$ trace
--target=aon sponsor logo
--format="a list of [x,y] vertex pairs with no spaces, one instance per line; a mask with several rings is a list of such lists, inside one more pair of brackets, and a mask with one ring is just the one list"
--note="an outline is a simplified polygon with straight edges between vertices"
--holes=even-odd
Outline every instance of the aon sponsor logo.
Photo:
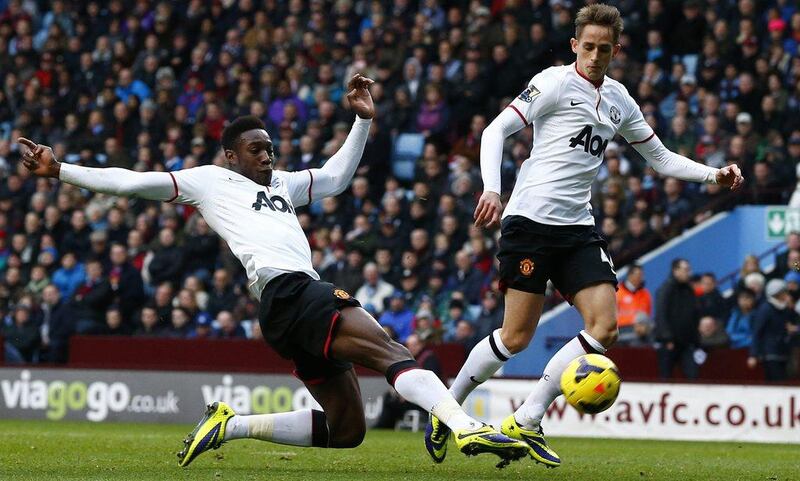
[[570,139],[570,147],[574,148],[581,146],[585,152],[598,157],[601,157],[609,141],[608,139],[604,139],[597,135],[593,135],[593,130],[591,126],[587,125],[578,134]]

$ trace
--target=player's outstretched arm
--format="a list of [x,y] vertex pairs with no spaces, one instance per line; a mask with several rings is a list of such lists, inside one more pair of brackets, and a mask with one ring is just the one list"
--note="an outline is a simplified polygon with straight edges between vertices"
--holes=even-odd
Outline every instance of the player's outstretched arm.
[[484,130],[481,137],[480,159],[481,173],[484,186],[484,191],[480,198],[474,214],[475,225],[479,227],[491,227],[499,222],[502,209],[502,203],[500,198],[501,186],[501,166],[503,151],[503,145],[507,137],[522,129],[526,125],[512,108],[505,108]]
[[339,194],[347,188],[359,164],[368,137],[371,121],[374,116],[374,105],[368,89],[375,81],[356,73],[348,84],[348,93],[346,97],[350,106],[357,116],[350,133],[341,148],[326,162],[322,168],[311,170],[313,181],[311,188],[312,200]]
[[18,142],[22,147],[22,164],[35,175],[42,177],[57,178],[64,182],[97,192],[123,196],[135,196],[150,200],[160,200],[165,201],[174,198],[176,193],[176,185],[171,175],[163,172],[146,172],[142,173],[120,168],[90,168],[57,162],[51,147],[37,143],[26,138],[19,138]]
[[743,185],[744,179],[738,166],[731,165],[718,169],[706,166],[673,152],[666,148],[657,136],[653,135],[649,140],[632,145],[659,174],[689,181],[719,184],[737,190]]

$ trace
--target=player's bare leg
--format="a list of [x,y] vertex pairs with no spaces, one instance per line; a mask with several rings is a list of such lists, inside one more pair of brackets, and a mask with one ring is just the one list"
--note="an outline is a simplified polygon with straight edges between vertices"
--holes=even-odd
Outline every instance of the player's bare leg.
[[573,303],[585,320],[585,329],[558,351],[547,364],[540,379],[526,400],[513,415],[512,421],[523,429],[541,432],[540,424],[548,407],[561,392],[560,385],[561,375],[568,363],[583,354],[592,353],[604,353],[606,349],[616,341],[618,334],[616,323],[616,299],[614,286],[606,281],[580,290],[573,298]]
[[403,398],[421,407],[437,417],[454,432],[455,441],[461,451],[468,455],[473,455],[488,452],[497,455],[502,459],[498,467],[505,466],[509,461],[523,458],[527,453],[527,448],[524,444],[505,436],[467,415],[432,371],[420,369],[409,352],[403,345],[391,340],[373,317],[360,307],[349,307],[341,310],[341,316],[329,355],[338,360],[353,362],[384,374],[389,382]]
[[502,327],[491,334],[481,341],[474,347],[450,388],[450,392],[459,403],[463,403],[469,394],[478,386],[493,376],[498,369],[509,359],[527,347],[535,332],[544,304],[544,296],[509,288],[505,295],[505,309]]

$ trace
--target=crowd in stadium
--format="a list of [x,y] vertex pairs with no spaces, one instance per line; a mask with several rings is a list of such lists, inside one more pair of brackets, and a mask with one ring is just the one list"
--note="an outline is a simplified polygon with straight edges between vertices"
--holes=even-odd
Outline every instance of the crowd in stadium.
[[[563,0],[448,1],[432,0],[362,0],[90,1],[0,0],[0,309],[8,359],[29,362],[64,362],[69,337],[75,333],[182,337],[259,338],[256,302],[248,296],[243,268],[191,207],[98,195],[29,175],[19,159],[18,135],[52,146],[58,160],[90,166],[172,171],[210,163],[225,165],[219,142],[225,123],[245,113],[263,118],[277,148],[278,168],[294,170],[320,166],[342,145],[354,116],[344,108],[345,81],[357,71],[376,80],[371,90],[377,113],[357,176],[347,192],[297,211],[311,245],[315,268],[323,278],[352,293],[401,342],[413,333],[426,342],[460,342],[469,347],[501,324],[503,308],[494,259],[497,234],[470,225],[481,185],[479,158],[481,131],[536,73],[551,65],[572,62],[573,15],[583,3]],[[748,181],[741,192],[729,193],[714,185],[687,184],[657,175],[622,141],[609,143],[593,195],[594,214],[617,266],[625,265],[689,227],[738,204],[800,204],[800,194],[794,194],[800,150],[800,11],[788,0],[631,1],[614,1],[626,20],[621,49],[609,72],[637,98],[649,123],[670,149],[717,168],[735,161]],[[393,176],[393,141],[402,133],[422,134],[424,143],[410,179]],[[529,154],[533,132],[528,128],[508,140],[503,163],[503,190],[510,193],[516,171]],[[708,313],[716,323],[709,328],[702,315],[691,322],[715,335],[728,329],[730,346],[743,347],[744,324],[732,318],[730,300],[719,300],[725,309]],[[659,335],[659,313],[652,311],[647,321],[657,325],[652,339],[625,332],[635,318],[623,321],[623,342],[679,342]],[[702,301],[714,288],[702,277]],[[549,307],[561,300],[555,292],[548,299]]]

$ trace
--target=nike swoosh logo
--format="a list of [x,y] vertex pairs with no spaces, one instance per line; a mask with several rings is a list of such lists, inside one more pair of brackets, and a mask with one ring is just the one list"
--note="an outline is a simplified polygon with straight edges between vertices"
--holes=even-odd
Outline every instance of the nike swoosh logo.
[[478,384],[482,384],[482,382],[478,380],[473,376],[469,376],[471,377],[469,378],[473,383]]
[[571,101],[570,104],[572,106],[576,106],[581,104],[585,102],[579,102]]
[[475,434],[473,433],[466,433],[468,434],[463,434],[457,435],[457,439],[459,440],[464,439],[473,435]]
[[228,177],[228,180],[235,182],[246,182],[246,180],[242,179],[237,179],[230,177]]

